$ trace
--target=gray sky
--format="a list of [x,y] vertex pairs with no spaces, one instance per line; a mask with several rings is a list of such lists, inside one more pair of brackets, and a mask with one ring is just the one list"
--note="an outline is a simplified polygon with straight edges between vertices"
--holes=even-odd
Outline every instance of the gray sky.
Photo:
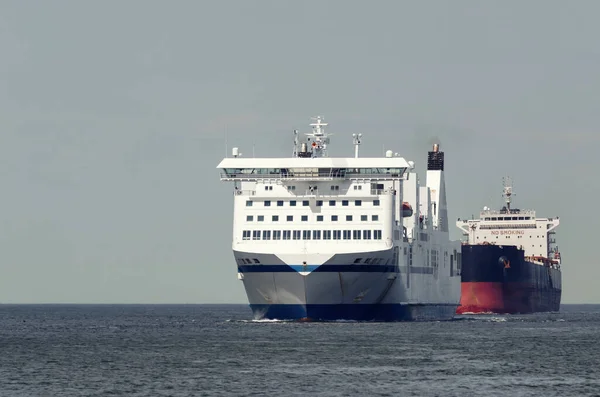
[[[431,139],[440,138],[445,155],[451,219],[477,214],[484,205],[500,206],[502,176],[509,175],[514,179],[516,207],[537,209],[539,216],[561,216],[557,237],[563,256],[563,303],[600,303],[600,269],[593,239],[600,221],[594,198],[600,194],[597,172],[600,168],[596,146],[600,145],[600,48],[598,44],[600,3],[596,1],[282,1],[5,1],[0,2],[0,179],[3,209],[0,213],[0,302],[151,303],[246,303],[246,296],[236,274],[231,248],[231,185],[220,182],[216,166],[225,154],[224,134],[248,156],[255,141],[257,156],[290,156],[293,128],[308,130],[309,117],[322,114],[333,132],[331,152],[333,156],[352,156],[351,133],[363,132],[362,155],[382,155],[384,147],[401,153],[422,171]],[[457,228],[452,227],[453,238],[461,237]]]

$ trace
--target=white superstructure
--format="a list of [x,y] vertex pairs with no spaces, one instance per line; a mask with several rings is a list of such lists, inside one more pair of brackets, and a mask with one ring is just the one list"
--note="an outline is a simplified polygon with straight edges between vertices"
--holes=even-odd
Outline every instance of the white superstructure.
[[243,158],[237,148],[232,149],[233,157],[223,159],[219,165],[221,180],[233,182],[234,201],[232,246],[238,269],[238,278],[243,281],[252,308],[256,318],[391,320],[452,317],[460,300],[460,242],[449,242],[445,185],[443,173],[443,154],[436,145],[430,155],[426,186],[420,186],[413,164],[388,150],[384,158],[358,158],[362,135],[354,134],[354,157],[332,159],[326,154],[330,139],[321,117],[317,117],[305,139],[301,140],[298,131],[294,131],[293,158]]
[[495,210],[485,207],[480,213],[479,219],[464,220],[458,219],[456,224],[463,232],[467,244],[491,244],[505,246],[515,246],[523,250],[526,259],[539,263],[549,261],[554,264],[560,265],[560,254],[554,237],[555,231],[560,222],[558,217],[550,218],[538,218],[534,210],[511,209],[513,190],[510,178],[504,178],[503,198],[506,204],[499,210]]

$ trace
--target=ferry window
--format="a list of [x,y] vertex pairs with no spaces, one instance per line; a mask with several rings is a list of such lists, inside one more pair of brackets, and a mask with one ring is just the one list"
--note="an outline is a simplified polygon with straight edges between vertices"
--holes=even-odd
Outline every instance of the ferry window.
[[272,221],[276,222],[277,221],[279,220],[279,216],[277,215],[273,215],[272,217]]
[[354,264],[360,263],[362,260],[362,258],[357,258],[356,260],[355,258]]
[[269,230],[264,230],[263,232],[262,239],[265,240],[270,240],[271,238],[271,231]]
[[279,230],[274,230],[273,233],[273,240],[280,240],[281,238],[281,231]]
[[260,215],[257,216],[257,221],[261,222],[264,221],[264,216]]
[[253,217],[252,215],[248,215],[246,218],[247,221],[253,221]]
[[311,238],[311,231],[309,230],[304,230],[303,233],[303,239],[306,240],[310,240]]
[[362,201],[360,200],[355,200],[355,206],[360,206],[362,205]]
[[258,259],[254,258],[253,259],[254,263],[255,263],[259,264],[260,262]]
[[349,230],[344,230],[343,233],[343,238],[344,240],[348,240],[351,239],[351,231]]
[[329,206],[334,206],[336,205],[336,201],[334,200],[330,200],[329,202]]
[[284,205],[284,201],[282,200],[278,200],[277,202],[277,206],[282,206]]
[[290,240],[291,235],[291,231],[289,230],[284,230],[283,233],[283,240]]
[[382,238],[382,231],[380,230],[373,230],[373,239],[377,240],[381,240]]
[[332,190],[335,190],[335,186],[331,185],[333,186],[330,186],[331,191]]
[[287,221],[293,221],[293,217],[292,215],[288,215],[286,218]]
[[323,239],[326,240],[331,240],[331,230],[324,230],[323,233]]
[[372,215],[372,221],[378,221],[379,219],[378,220],[378,215]]
[[323,215],[318,215],[317,217],[317,221],[319,222],[323,221]]
[[519,220],[524,220],[524,217],[518,217]]
[[336,240],[340,240],[341,238],[341,231],[339,230],[333,230],[333,239]]
[[253,231],[253,238],[251,239],[256,240],[260,240],[260,231],[255,231],[257,230]]
[[366,215],[361,215],[361,221],[368,221],[368,216]]
[[[371,263],[371,258],[366,258],[368,259],[365,259],[364,263],[367,264]],[[373,261],[373,264],[375,264],[375,261]]]
[[290,206],[296,206],[296,201],[295,200],[291,200],[290,202]]
[[293,240],[300,240],[300,239],[301,233],[300,235],[300,230],[294,230],[293,233]]
[[266,207],[271,206],[271,201],[269,200],[265,200],[264,202],[264,206]]
[[352,215],[346,215],[346,221],[352,221]]
[[353,239],[356,240],[361,239],[361,231],[359,230],[353,230]]
[[249,200],[247,202],[246,200],[246,205],[247,207],[251,207],[253,204],[253,202]]
[[498,219],[496,217],[492,217],[491,219],[492,221],[496,221]]
[[367,240],[370,239],[371,239],[371,230],[363,230],[363,239]]
[[319,207],[323,205],[323,201],[321,200],[317,200],[316,202],[316,206]]
[[319,230],[313,230],[313,238],[314,240],[318,240],[321,239],[321,231]]
[[303,206],[309,206],[309,201],[307,200],[303,200],[302,203]]
[[249,230],[244,230],[243,233],[243,240],[250,240],[250,238],[251,234]]
[[380,206],[380,200],[374,200],[373,202],[373,206]]
[[342,200],[342,206],[347,206],[349,205],[349,201],[347,200]]
[[301,217],[301,221],[308,221],[308,216],[306,215],[302,215]]
[[288,190],[295,190],[296,188],[297,187],[293,185],[289,185],[291,186],[288,186]]
[[532,218],[528,217],[525,217],[525,220],[529,220]]
[[332,215],[331,217],[331,221],[338,221],[338,216],[336,215]]
[[358,190],[362,190],[362,185],[359,185],[358,188]]

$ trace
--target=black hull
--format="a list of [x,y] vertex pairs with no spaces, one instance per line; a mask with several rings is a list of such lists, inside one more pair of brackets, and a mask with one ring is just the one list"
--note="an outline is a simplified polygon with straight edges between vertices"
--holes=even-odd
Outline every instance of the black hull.
[[462,245],[461,289],[461,303],[456,313],[462,314],[469,313],[525,313],[559,311],[562,287],[562,277],[561,270],[551,266],[537,264],[525,259],[524,251],[514,246],[480,245]]

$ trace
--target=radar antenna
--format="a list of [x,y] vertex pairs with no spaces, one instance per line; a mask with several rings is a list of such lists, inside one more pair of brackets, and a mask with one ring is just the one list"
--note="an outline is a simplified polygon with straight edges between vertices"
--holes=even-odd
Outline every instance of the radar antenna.
[[313,132],[305,134],[308,136],[308,141],[312,141],[310,145],[312,149],[312,157],[327,157],[327,146],[330,141],[329,136],[333,135],[328,133],[322,128],[328,125],[328,123],[322,123],[322,116],[317,116],[312,118],[315,122],[310,124],[313,128]]

